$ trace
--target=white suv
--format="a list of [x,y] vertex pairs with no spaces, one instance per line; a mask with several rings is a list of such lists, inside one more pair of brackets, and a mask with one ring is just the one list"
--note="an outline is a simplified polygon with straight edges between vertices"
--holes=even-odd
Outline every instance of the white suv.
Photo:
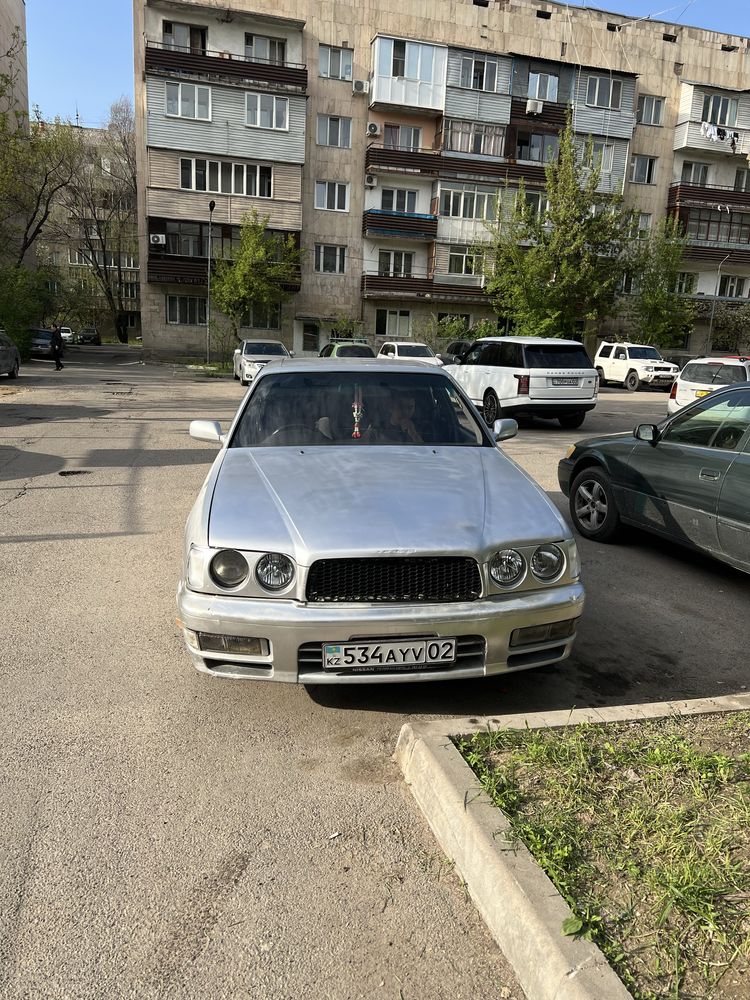
[[289,357],[290,353],[281,341],[259,340],[243,340],[240,348],[234,349],[233,364],[233,370],[234,378],[240,381],[242,386],[247,386],[268,362],[279,357]]
[[706,396],[715,389],[740,382],[750,381],[750,358],[735,356],[733,357],[713,357],[699,358],[688,362],[678,376],[672,388],[668,402],[668,412],[672,414],[696,399]]
[[619,382],[629,391],[634,392],[640,387],[641,383],[670,388],[679,371],[679,367],[663,360],[658,350],[653,346],[624,343],[603,342],[598,349],[594,361],[602,386],[609,382]]
[[572,429],[580,427],[587,411],[592,410],[597,403],[598,377],[582,343],[558,339],[527,337],[492,337],[477,340],[458,363],[446,366],[446,370],[455,378],[476,405],[483,408],[485,420],[491,427],[499,417],[536,416],[559,420],[562,427]]
[[428,364],[439,366],[443,363],[426,344],[409,341],[403,342],[393,341],[383,343],[378,354],[378,358],[406,359],[415,360]]

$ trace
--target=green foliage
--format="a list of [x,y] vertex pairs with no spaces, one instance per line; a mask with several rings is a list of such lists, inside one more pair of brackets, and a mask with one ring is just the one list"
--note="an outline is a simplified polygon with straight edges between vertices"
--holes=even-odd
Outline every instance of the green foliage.
[[747,354],[750,350],[750,303],[745,302],[736,306],[725,303],[716,304],[714,315],[712,339],[712,350],[725,350],[732,353],[742,353]]
[[49,270],[30,270],[20,266],[8,265],[0,268],[0,324],[17,344],[23,357],[27,357],[29,343],[28,328],[43,324],[54,308],[55,293],[54,289],[55,273]]
[[331,325],[331,332],[332,338],[354,340],[363,339],[363,331],[364,325],[363,321],[347,314],[339,314]]
[[416,321],[414,331],[414,339],[425,343],[434,350],[439,351],[451,341],[466,338],[468,334],[468,327],[464,320],[457,316],[444,316],[439,321],[436,314],[431,313]]
[[639,342],[664,347],[678,346],[693,326],[694,312],[691,300],[676,292],[678,276],[682,268],[683,255],[686,244],[678,219],[667,219],[654,229],[645,240],[640,240],[634,258],[633,275],[637,291],[633,299],[633,311]]
[[242,319],[252,308],[266,308],[286,302],[293,294],[286,286],[298,280],[301,255],[291,235],[285,237],[267,231],[268,217],[261,217],[254,211],[243,216],[239,243],[232,260],[220,259],[216,261],[211,289],[213,302],[231,321],[237,337]]
[[[573,336],[584,322],[601,320],[613,311],[633,241],[630,213],[624,209],[620,196],[597,193],[601,169],[584,167],[577,152],[570,114],[564,131],[560,134],[559,159],[546,165],[547,211],[535,212],[522,184],[517,194],[508,189],[497,224],[490,226],[491,244],[483,259],[486,289],[498,314],[511,319],[518,335],[553,336]],[[591,140],[584,153],[584,162],[594,162]]]

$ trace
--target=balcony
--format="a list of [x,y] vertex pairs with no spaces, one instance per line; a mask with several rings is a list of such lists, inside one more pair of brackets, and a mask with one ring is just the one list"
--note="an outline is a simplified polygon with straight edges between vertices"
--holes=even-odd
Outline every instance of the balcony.
[[543,108],[540,114],[529,114],[526,109],[529,98],[513,97],[511,103],[511,122],[516,125],[527,125],[531,130],[533,125],[540,125],[551,126],[563,131],[566,124],[566,116],[571,105],[549,101],[542,101]]
[[[149,254],[147,272],[147,282],[152,283],[163,283],[207,286],[207,271],[208,259],[204,256],[194,256],[171,254],[151,250]],[[297,277],[291,281],[282,285],[284,291],[295,292],[300,291],[301,283],[301,272]]]
[[686,150],[695,150],[722,155],[744,157],[750,152],[750,130],[745,129],[734,126],[717,126],[724,133],[724,138],[715,141],[701,133],[702,123],[698,121],[687,121],[677,125],[675,129],[673,148],[675,151]]
[[227,78],[232,80],[261,82],[271,87],[290,88],[301,92],[307,90],[307,70],[305,65],[287,62],[280,64],[276,62],[258,59],[251,59],[226,52],[194,49],[178,49],[160,42],[147,40],[145,54],[145,71],[167,71],[180,74]]
[[750,210],[750,191],[736,190],[733,186],[711,185],[703,185],[681,182],[677,182],[670,185],[668,201],[668,209],[678,209],[682,207],[694,207],[703,208],[730,205],[738,208]]
[[468,175],[498,182],[523,180],[534,185],[544,186],[546,180],[544,167],[528,164],[519,164],[511,160],[468,158],[458,154],[429,149],[409,149],[402,147],[386,147],[380,143],[368,146],[366,153],[366,171],[385,171],[399,173],[417,173],[430,176],[452,177]]
[[398,212],[372,209],[365,212],[363,216],[363,235],[372,238],[386,237],[433,242],[437,234],[438,220],[436,215]]
[[430,301],[453,301],[460,300],[475,301],[485,295],[477,277],[472,278],[475,284],[462,283],[461,278],[465,281],[473,276],[442,275],[436,276],[411,274],[407,275],[368,273],[362,275],[361,291],[364,298],[377,299],[426,299]]

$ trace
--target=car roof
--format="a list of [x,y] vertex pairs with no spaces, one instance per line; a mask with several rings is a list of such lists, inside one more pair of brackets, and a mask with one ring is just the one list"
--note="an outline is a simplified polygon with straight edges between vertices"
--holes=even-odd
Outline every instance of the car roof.
[[425,342],[419,342],[411,340],[405,341],[393,340],[389,340],[384,343],[391,344],[395,346],[428,346]]
[[279,344],[285,346],[282,341],[274,339],[268,338],[243,338],[242,342],[252,344],[256,343],[260,343],[267,344],[265,343]]
[[339,374],[348,370],[361,372],[363,370],[386,373],[396,371],[418,373],[426,377],[438,373],[450,380],[450,376],[439,367],[427,366],[417,360],[384,360],[377,358],[355,358],[339,360],[333,360],[329,358],[275,358],[265,366],[255,380],[275,371],[283,370],[285,373],[319,371],[331,371]]
[[364,340],[338,340],[330,342],[332,346],[336,347],[345,346],[371,346]]
[[506,342],[527,345],[542,345],[546,346],[557,345],[575,346],[581,348],[585,345],[578,341],[559,338],[545,338],[529,336],[492,336],[490,337],[482,337],[475,341],[475,344],[490,342]]
[[606,346],[635,347],[651,347],[658,351],[660,349],[655,345],[643,344],[635,342],[607,341],[602,341],[599,347]]

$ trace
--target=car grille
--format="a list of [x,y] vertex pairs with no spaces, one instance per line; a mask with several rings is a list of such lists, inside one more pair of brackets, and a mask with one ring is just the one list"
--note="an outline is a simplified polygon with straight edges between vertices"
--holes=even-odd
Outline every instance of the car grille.
[[[486,653],[486,642],[483,636],[463,635],[456,638],[456,659],[451,663],[437,663],[424,666],[418,672],[433,670],[446,670],[468,668],[484,668]],[[323,642],[308,642],[298,648],[298,672],[299,676],[323,671]],[[388,639],[396,639],[406,641],[436,638],[432,635],[357,637],[355,641],[384,641]],[[375,674],[395,671],[373,666],[371,670],[363,670],[362,668],[329,670],[324,673],[340,675],[370,673]],[[403,667],[397,672],[414,673],[413,668]]]
[[481,579],[478,565],[474,559],[461,557],[387,557],[389,558],[319,560],[312,565],[308,577],[306,595],[309,602],[377,603],[382,602],[425,603],[471,601],[478,599],[481,593]]

